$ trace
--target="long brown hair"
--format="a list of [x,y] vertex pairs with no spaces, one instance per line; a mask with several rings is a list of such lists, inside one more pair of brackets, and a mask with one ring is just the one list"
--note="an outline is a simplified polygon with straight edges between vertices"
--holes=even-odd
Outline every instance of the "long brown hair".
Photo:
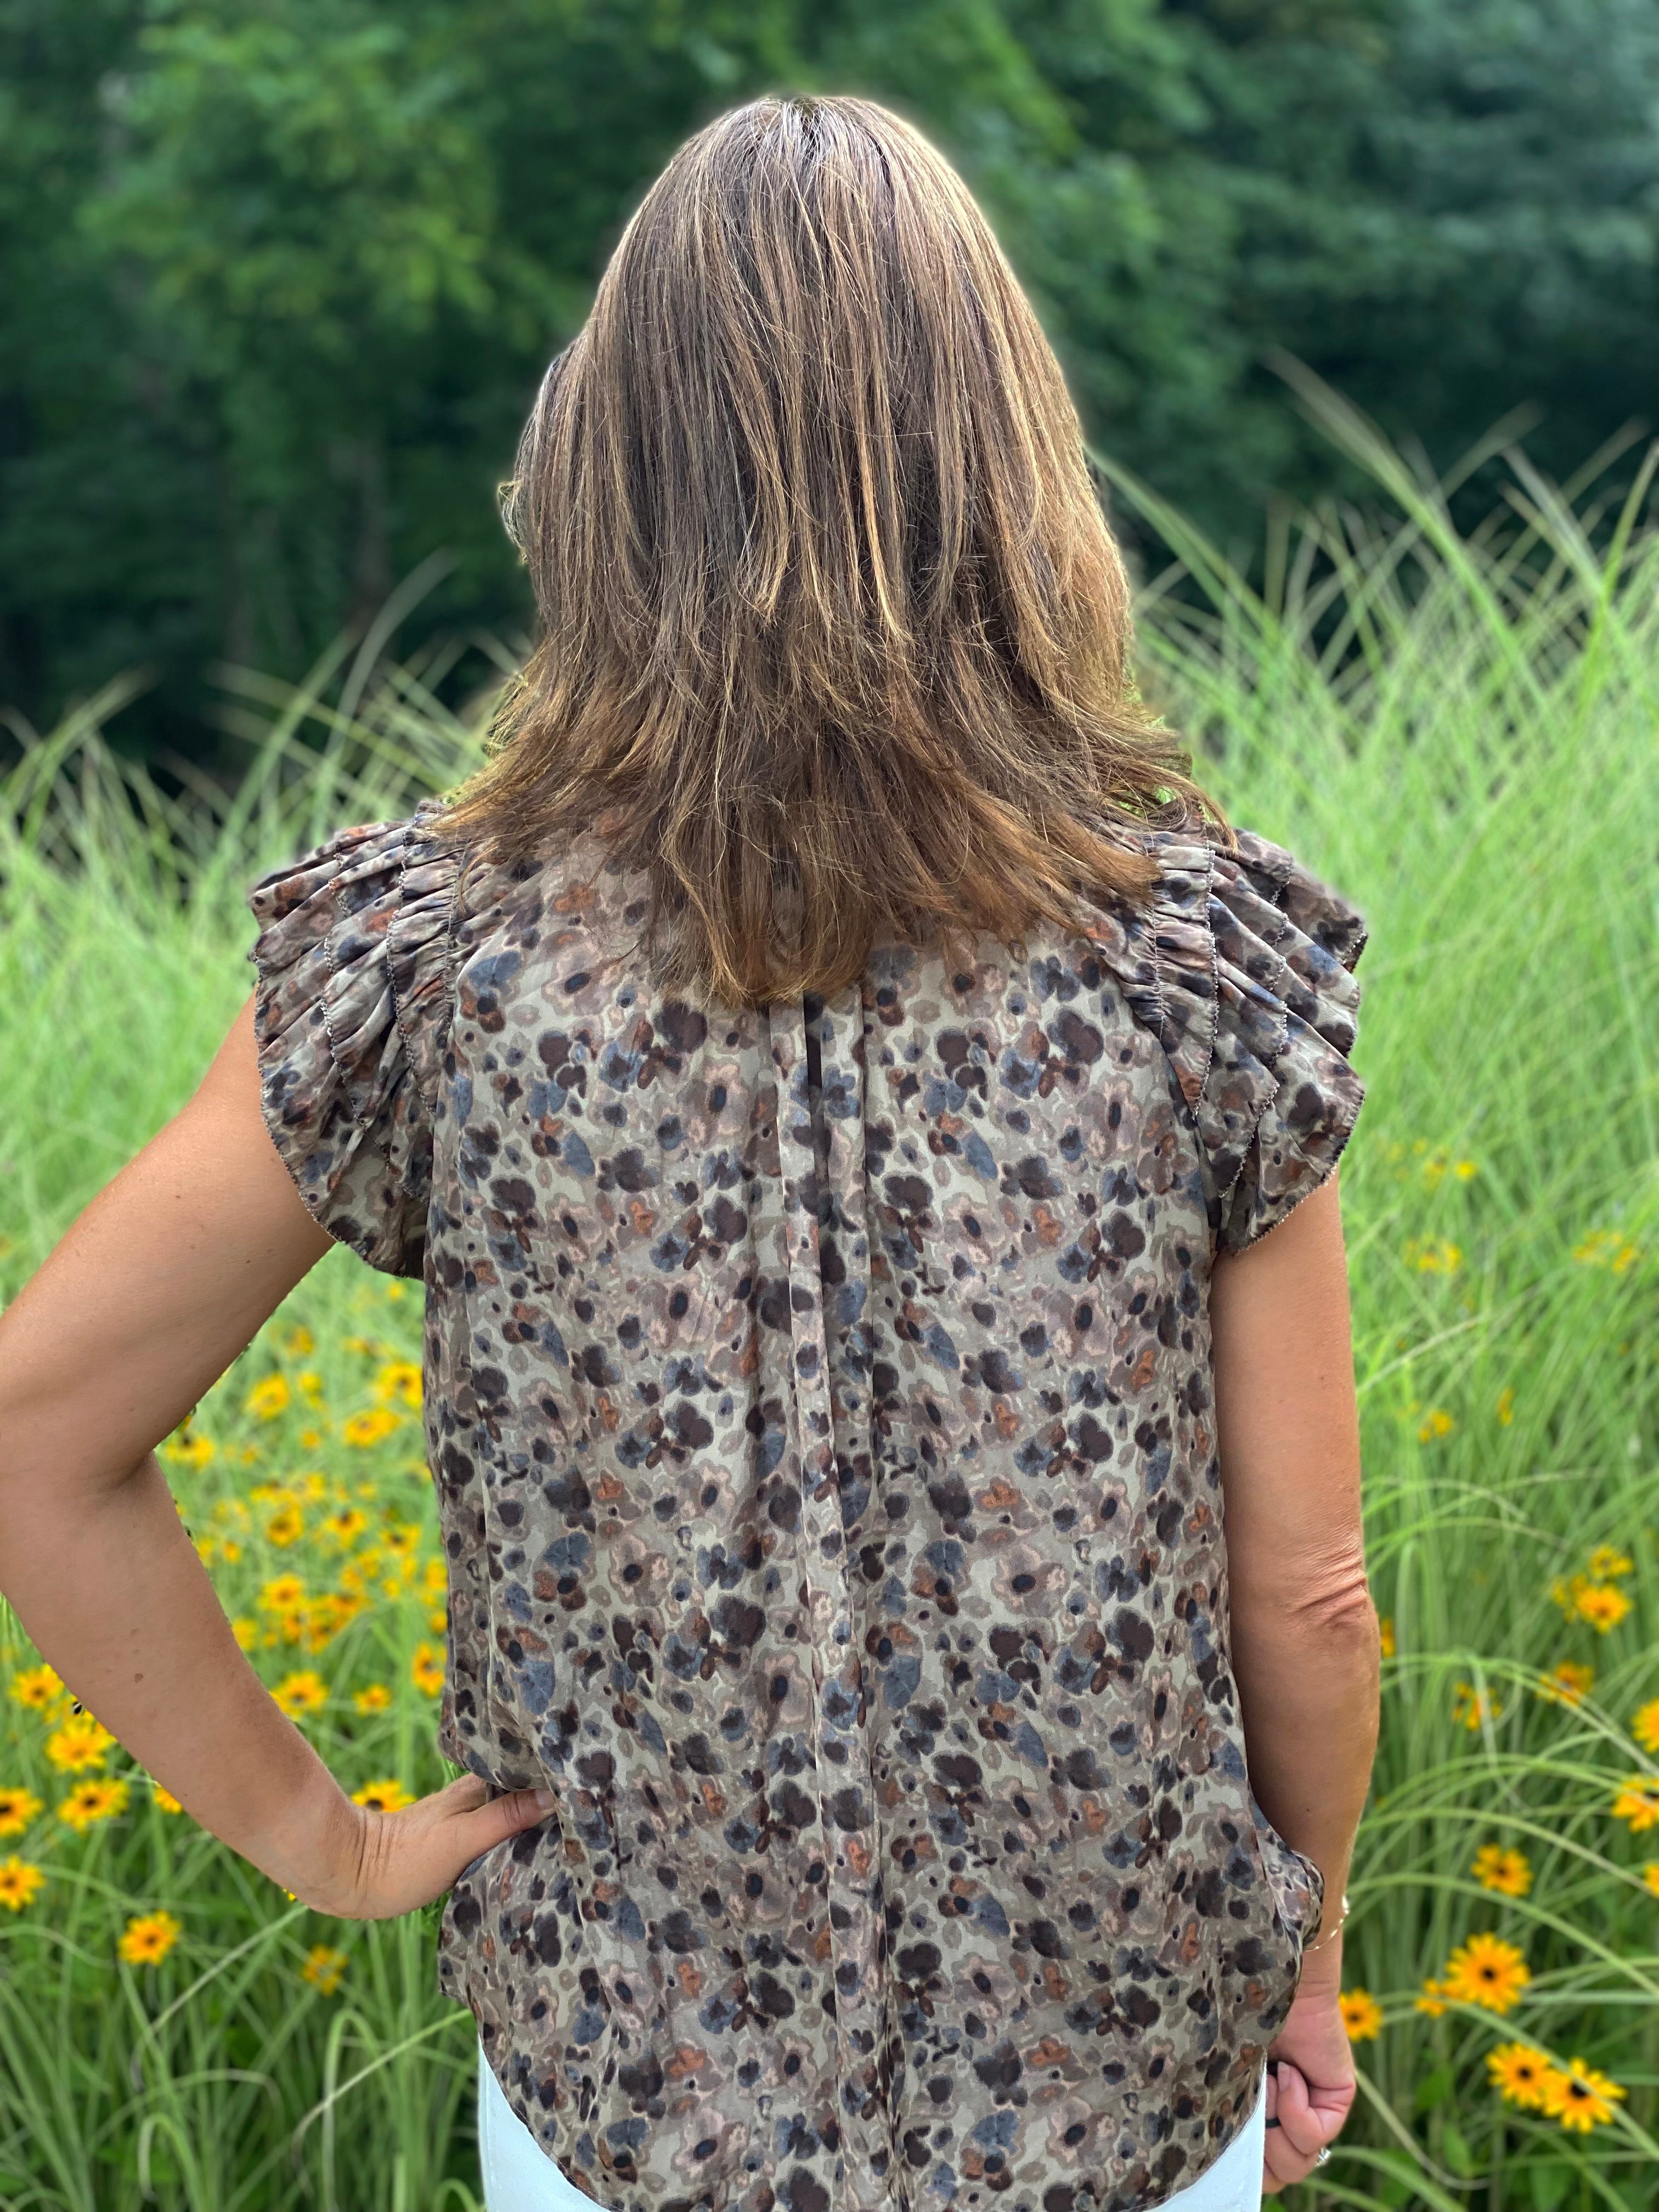
[[1227,834],[1219,811],[1190,779],[1188,757],[1139,702],[1130,675],[1131,599],[1124,567],[1093,491],[1080,427],[1054,354],[978,206],[942,155],[901,118],[861,99],[766,98],[724,115],[685,143],[645,197],[607,266],[584,328],[550,368],[523,435],[503,514],[531,571],[542,622],[538,645],[499,710],[483,766],[437,819],[497,862],[525,862],[596,830],[606,853],[650,873],[648,931],[667,984],[689,995],[753,1006],[852,980],[878,943],[1017,939],[1038,919],[1073,922],[1079,889],[1144,898],[1152,868],[1121,826],[1189,815]]

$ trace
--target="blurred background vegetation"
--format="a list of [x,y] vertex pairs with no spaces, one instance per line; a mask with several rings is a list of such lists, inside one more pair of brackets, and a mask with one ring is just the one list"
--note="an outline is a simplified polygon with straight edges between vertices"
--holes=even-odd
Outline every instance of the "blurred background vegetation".
[[225,738],[224,665],[297,679],[344,628],[363,629],[410,574],[399,647],[441,653],[452,700],[465,684],[467,640],[523,637],[528,595],[493,501],[544,363],[580,322],[595,277],[639,193],[678,141],[710,114],[763,88],[860,89],[899,106],[947,148],[982,196],[1061,353],[1094,441],[1249,563],[1270,504],[1354,493],[1352,465],[1300,415],[1270,362],[1287,351],[1446,471],[1499,418],[1521,409],[1533,459],[1566,477],[1650,406],[1659,331],[1659,13],[1648,0],[0,0],[0,702],[40,728],[126,670],[149,674],[109,732],[126,754],[235,775],[246,757]]

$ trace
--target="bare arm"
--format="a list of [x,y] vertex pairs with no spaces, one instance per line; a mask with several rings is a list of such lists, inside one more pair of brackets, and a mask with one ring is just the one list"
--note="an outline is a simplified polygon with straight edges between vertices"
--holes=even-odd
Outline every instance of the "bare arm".
[[[123,1747],[210,1830],[307,1903],[356,1917],[384,1917],[437,1895],[470,1859],[538,1814],[518,1792],[483,1807],[484,1784],[470,1775],[403,1814],[364,1817],[270,1697],[237,1641],[176,1508],[155,1451],[331,1243],[307,1211],[264,1126],[250,999],[191,1101],[88,1206],[0,1320],[0,1584],[44,1657]],[[451,1798],[440,1835],[431,1808]]]
[[[1217,1260],[1211,1291],[1217,1407],[1231,1599],[1232,1650],[1253,1788],[1270,1821],[1324,1875],[1326,1928],[1335,1927],[1376,1747],[1378,1725],[1379,1635],[1364,1572],[1348,1289],[1335,1174],[1251,1249]],[[1341,1936],[1322,1939],[1306,1960],[1296,2008],[1276,2049],[1293,2059],[1318,2096],[1338,2074],[1347,2084],[1328,2141],[1352,2100],[1352,2066],[1334,2008],[1341,1978]]]

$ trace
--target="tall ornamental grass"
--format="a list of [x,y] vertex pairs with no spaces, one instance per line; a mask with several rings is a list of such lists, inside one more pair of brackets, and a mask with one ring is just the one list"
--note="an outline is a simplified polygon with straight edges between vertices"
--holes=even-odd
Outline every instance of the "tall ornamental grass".
[[[1180,557],[1142,596],[1144,681],[1185,730],[1233,818],[1282,841],[1359,902],[1371,924],[1358,1056],[1370,1097],[1342,1170],[1354,1298],[1372,1585],[1385,1626],[1382,1743],[1352,1883],[1346,2007],[1363,2084],[1354,2122],[1301,2205],[1645,2212],[1659,2184],[1659,1521],[1655,886],[1659,827],[1659,544],[1642,522],[1647,475],[1620,509],[1539,480],[1516,453],[1492,523],[1460,535],[1444,499],[1325,393],[1308,392],[1339,438],[1369,462],[1402,521],[1331,509],[1276,531],[1259,593],[1139,487],[1115,477]],[[477,2203],[471,2017],[437,1997],[431,1912],[390,1924],[333,1923],[298,1905],[192,1825],[73,1701],[0,1611],[0,2212],[123,2212],[151,2203],[199,2212],[467,2212]],[[117,696],[92,700],[47,739],[21,733],[0,817],[0,1290],[11,1293],[82,1203],[185,1097],[249,986],[246,883],[343,822],[395,816],[475,759],[475,732],[437,703],[434,667],[387,663],[382,635],[298,691],[229,677],[253,750],[240,785],[165,796],[99,738]],[[419,1295],[332,1252],[164,1449],[180,1508],[255,1663],[349,1789],[397,1802],[446,1778],[431,1738],[444,1662],[444,1577],[419,1431]]]

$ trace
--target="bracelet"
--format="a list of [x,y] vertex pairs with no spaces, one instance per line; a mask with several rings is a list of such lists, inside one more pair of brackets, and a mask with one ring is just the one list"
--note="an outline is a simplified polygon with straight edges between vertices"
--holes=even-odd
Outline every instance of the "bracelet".
[[1322,1927],[1319,1935],[1311,1943],[1304,1944],[1302,1954],[1304,1958],[1318,1949],[1328,1942],[1340,1934],[1351,1909],[1349,1899],[1346,1892],[1340,1901],[1340,1912],[1334,1925],[1328,1928]]

